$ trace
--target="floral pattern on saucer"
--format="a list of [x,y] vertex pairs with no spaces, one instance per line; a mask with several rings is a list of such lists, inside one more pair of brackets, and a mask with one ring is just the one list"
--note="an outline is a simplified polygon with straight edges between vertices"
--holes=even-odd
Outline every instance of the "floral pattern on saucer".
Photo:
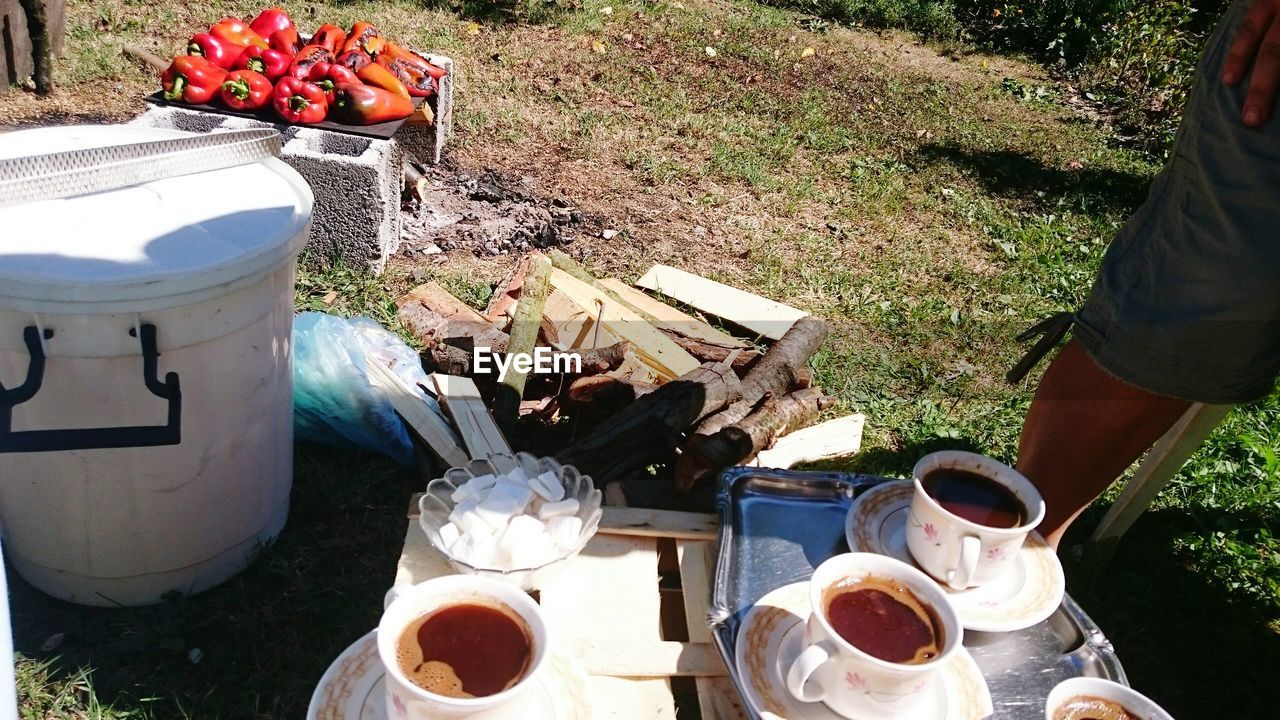
[[[991,632],[1008,632],[1032,626],[1050,616],[1060,605],[1065,592],[1065,576],[1056,554],[1038,533],[1032,532],[1026,539],[1022,549],[1000,578],[979,587],[958,591],[941,584],[966,629]],[[853,502],[846,520],[846,538],[851,550],[879,553],[915,565],[907,546],[905,534],[906,523],[916,523],[909,510],[915,485],[910,481],[893,481],[867,489]],[[988,550],[989,558],[1007,561],[1012,557],[1004,545]]]
[[[782,667],[793,660],[800,648],[783,646],[798,645],[809,610],[808,582],[800,582],[781,587],[767,594],[751,608],[738,632],[735,661],[747,703],[765,720],[843,720],[822,703],[804,703],[794,698],[786,688]],[[965,649],[961,647],[941,671],[934,701],[945,706],[945,713],[936,720],[978,720],[993,715],[993,706],[989,691],[981,671]],[[844,679],[855,688],[864,681],[855,673],[849,673]],[[779,657],[783,652],[790,652],[793,657]]]

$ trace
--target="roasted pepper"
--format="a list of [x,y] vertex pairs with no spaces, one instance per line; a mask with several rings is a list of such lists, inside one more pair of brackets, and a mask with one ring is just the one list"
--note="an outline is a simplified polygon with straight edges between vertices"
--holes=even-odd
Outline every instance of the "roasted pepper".
[[233,17],[226,17],[210,28],[210,34],[229,43],[246,47],[253,45],[269,49],[269,43],[261,36],[240,19]]
[[300,38],[295,28],[285,29],[271,34],[268,38],[268,43],[272,49],[290,56],[294,55],[299,51],[301,44]]
[[233,67],[234,70],[247,69],[263,74],[273,83],[284,74],[291,67],[292,59],[287,54],[271,49],[265,49],[255,46],[250,46],[243,51]]
[[357,73],[372,62],[369,56],[358,50],[354,50],[342,54],[338,56],[336,62]]
[[392,59],[404,61],[414,66],[418,67],[438,81],[448,74],[446,70],[432,63],[417,53],[387,40],[384,45],[379,57],[388,56]]
[[318,63],[312,66],[312,71],[304,79],[317,85],[323,90],[331,107],[334,101],[334,92],[337,85],[350,83],[357,84],[361,82],[355,73],[337,63]]
[[336,56],[340,53],[340,49],[345,42],[346,36],[345,32],[339,27],[331,24],[326,24],[318,28],[311,39],[310,44],[319,45],[324,47]]
[[259,109],[271,102],[274,88],[271,81],[260,73],[246,69],[239,69],[228,73],[220,88],[220,95],[223,102],[232,109],[250,111]]
[[361,21],[354,24],[346,37],[341,49],[344,54],[355,50],[361,51],[372,58],[377,56],[382,50],[386,42],[381,36],[377,28],[370,23]]
[[369,125],[402,119],[412,114],[414,110],[412,102],[408,99],[377,87],[353,83],[345,83],[337,86],[332,112],[333,120],[355,125]]
[[285,76],[276,83],[272,97],[273,105],[278,115],[287,122],[305,124],[317,123],[325,119],[328,109],[328,104],[324,93],[319,86],[293,77]]
[[397,78],[404,86],[410,95],[416,97],[428,97],[436,92],[436,81],[432,76],[416,66],[402,60],[393,59],[384,53],[377,58],[377,64],[383,66]]
[[226,70],[231,69],[244,48],[241,46],[228,43],[208,33],[200,33],[195,35],[190,39],[187,50],[188,55],[203,57],[218,66]]
[[407,99],[411,97],[404,84],[384,66],[371,62],[356,73],[360,80],[367,84],[386,90]]
[[287,76],[304,79],[309,75],[315,65],[319,63],[329,63],[334,59],[328,50],[321,46],[310,44],[301,49],[294,58],[286,73]]
[[227,71],[201,56],[186,55],[176,57],[160,78],[165,98],[170,101],[180,101],[193,104],[208,104],[219,91],[221,84],[227,75]]

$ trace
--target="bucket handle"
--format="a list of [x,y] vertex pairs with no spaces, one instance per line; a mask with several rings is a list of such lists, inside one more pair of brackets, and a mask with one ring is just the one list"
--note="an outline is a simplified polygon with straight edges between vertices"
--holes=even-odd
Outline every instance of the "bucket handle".
[[54,331],[46,328],[43,333],[35,326],[25,327],[23,337],[31,359],[23,385],[7,390],[0,384],[0,453],[34,452],[175,445],[181,443],[181,395],[178,373],[167,373],[163,382],[158,379],[156,328],[153,324],[142,324],[138,330],[130,329],[130,335],[140,335],[143,363],[143,378],[149,393],[168,401],[167,425],[28,431],[12,432],[12,412],[14,407],[32,399],[42,386],[46,359],[42,341],[53,338]]

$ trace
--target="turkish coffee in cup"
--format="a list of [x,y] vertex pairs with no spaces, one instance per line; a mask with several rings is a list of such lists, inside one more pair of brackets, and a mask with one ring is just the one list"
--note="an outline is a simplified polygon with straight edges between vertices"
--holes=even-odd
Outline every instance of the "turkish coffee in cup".
[[868,576],[857,579],[847,577],[828,587],[823,596],[823,603],[828,621],[837,634],[852,645],[872,656],[888,662],[908,664],[920,664],[936,658],[945,644],[944,628],[935,610],[920,600],[905,584],[890,577]]
[[491,603],[462,603],[445,606],[428,613],[410,623],[401,634],[396,646],[397,660],[403,675],[417,686],[434,694],[456,698],[474,698],[492,695],[513,687],[527,672],[533,656],[533,642],[527,624],[510,608],[496,601]]

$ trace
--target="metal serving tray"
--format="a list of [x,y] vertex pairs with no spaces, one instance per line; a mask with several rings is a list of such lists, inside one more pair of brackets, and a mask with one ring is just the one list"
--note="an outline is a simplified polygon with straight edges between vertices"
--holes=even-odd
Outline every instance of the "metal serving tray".
[[[734,659],[738,628],[753,604],[771,590],[794,582],[807,580],[820,562],[849,549],[844,538],[844,521],[854,498],[868,488],[890,479],[870,475],[735,468],[721,475],[717,501],[720,525],[711,612],[714,638],[735,685],[742,691]],[[995,719],[1042,720],[1046,696],[1057,683],[1074,676],[1102,677],[1126,684],[1127,678],[1110,642],[1088,616],[1068,595],[1049,619],[1024,630],[1008,633],[965,632],[965,644],[984,674],[993,700]]]

